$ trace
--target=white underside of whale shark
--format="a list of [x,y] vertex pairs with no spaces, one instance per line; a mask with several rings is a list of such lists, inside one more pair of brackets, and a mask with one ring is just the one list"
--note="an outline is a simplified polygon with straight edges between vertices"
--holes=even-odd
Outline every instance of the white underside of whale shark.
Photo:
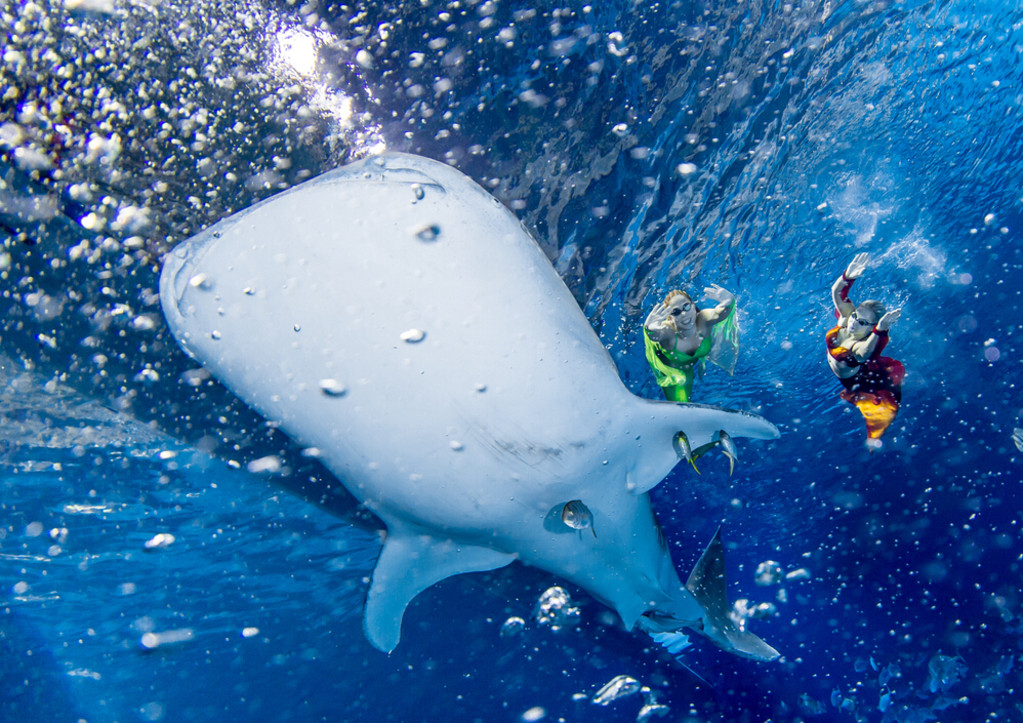
[[[778,657],[772,648],[732,623],[728,615],[720,538],[716,536],[685,586],[677,576],[647,494],[678,462],[672,438],[682,431],[694,449],[715,441],[722,430],[732,437],[775,438],[778,430],[759,416],[707,406],[645,400],[626,390],[608,353],[546,257],[513,214],[464,175],[446,165],[415,156],[386,154],[334,170],[235,214],[175,248],[166,258],[160,288],[164,313],[179,343],[230,389],[301,444],[319,449],[322,460],[347,488],[386,524],[388,531],[367,598],[364,629],[373,645],[388,652],[398,644],[403,611],[415,595],[451,574],[496,569],[517,559],[570,580],[616,610],[626,626],[656,631],[692,628],[738,654],[761,659]],[[592,515],[592,530],[580,530],[563,522],[560,512],[573,500]]]

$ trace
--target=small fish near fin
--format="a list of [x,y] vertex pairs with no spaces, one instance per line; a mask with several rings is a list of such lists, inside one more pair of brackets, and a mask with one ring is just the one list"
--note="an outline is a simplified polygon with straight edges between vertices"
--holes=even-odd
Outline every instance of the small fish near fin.
[[694,567],[686,583],[686,588],[707,612],[707,617],[703,621],[702,633],[720,647],[747,658],[764,661],[772,661],[781,656],[777,651],[754,634],[739,628],[731,617],[731,607],[727,598],[724,551],[719,527],[712,540]]
[[691,445],[685,432],[679,431],[673,436],[673,445],[679,458],[690,463],[697,474],[701,474],[694,461],[698,455],[694,455]]
[[729,459],[729,475],[731,476],[734,472],[735,464],[738,458],[738,454],[736,446],[728,433],[724,430],[720,430],[717,435],[717,440],[721,447],[722,453]]
[[437,582],[459,573],[488,571],[508,565],[517,556],[480,546],[470,545],[402,529],[391,525],[375,568],[365,607],[364,627],[368,640],[382,652],[392,652],[399,642],[402,617],[407,606],[416,595]]

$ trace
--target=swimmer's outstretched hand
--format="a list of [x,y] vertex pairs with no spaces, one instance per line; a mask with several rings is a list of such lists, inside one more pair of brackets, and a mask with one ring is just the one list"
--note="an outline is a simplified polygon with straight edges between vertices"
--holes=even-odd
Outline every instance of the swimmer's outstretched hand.
[[877,331],[887,332],[893,323],[898,320],[901,314],[901,307],[888,312],[883,315],[876,325]]
[[655,331],[660,330],[668,326],[674,329],[674,324],[669,324],[669,309],[666,303],[662,301],[656,304],[649,313],[643,325],[650,331]]
[[855,256],[853,260],[849,264],[844,274],[847,279],[852,280],[859,278],[865,271],[870,259],[869,253],[861,252]]
[[704,289],[704,296],[720,303],[725,303],[730,304],[734,302],[734,295],[722,287],[716,284],[712,284]]

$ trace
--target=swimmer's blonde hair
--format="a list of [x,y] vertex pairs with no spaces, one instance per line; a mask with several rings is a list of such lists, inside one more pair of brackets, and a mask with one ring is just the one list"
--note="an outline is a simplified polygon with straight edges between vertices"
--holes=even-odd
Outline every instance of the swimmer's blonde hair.
[[676,289],[669,292],[665,298],[663,302],[667,305],[671,303],[672,299],[678,296],[682,296],[691,303],[693,303],[692,299],[686,292]]

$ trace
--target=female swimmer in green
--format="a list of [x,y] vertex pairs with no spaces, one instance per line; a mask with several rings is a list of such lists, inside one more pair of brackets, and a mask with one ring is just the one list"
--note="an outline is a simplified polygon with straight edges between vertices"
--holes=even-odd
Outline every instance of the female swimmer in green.
[[731,293],[716,284],[704,289],[705,296],[719,303],[714,308],[700,310],[686,293],[678,290],[671,291],[664,300],[653,308],[644,322],[643,331],[647,360],[666,398],[673,401],[688,402],[691,396],[695,365],[711,355],[715,337],[722,332],[733,346],[737,346],[737,331],[734,319],[735,299]]

